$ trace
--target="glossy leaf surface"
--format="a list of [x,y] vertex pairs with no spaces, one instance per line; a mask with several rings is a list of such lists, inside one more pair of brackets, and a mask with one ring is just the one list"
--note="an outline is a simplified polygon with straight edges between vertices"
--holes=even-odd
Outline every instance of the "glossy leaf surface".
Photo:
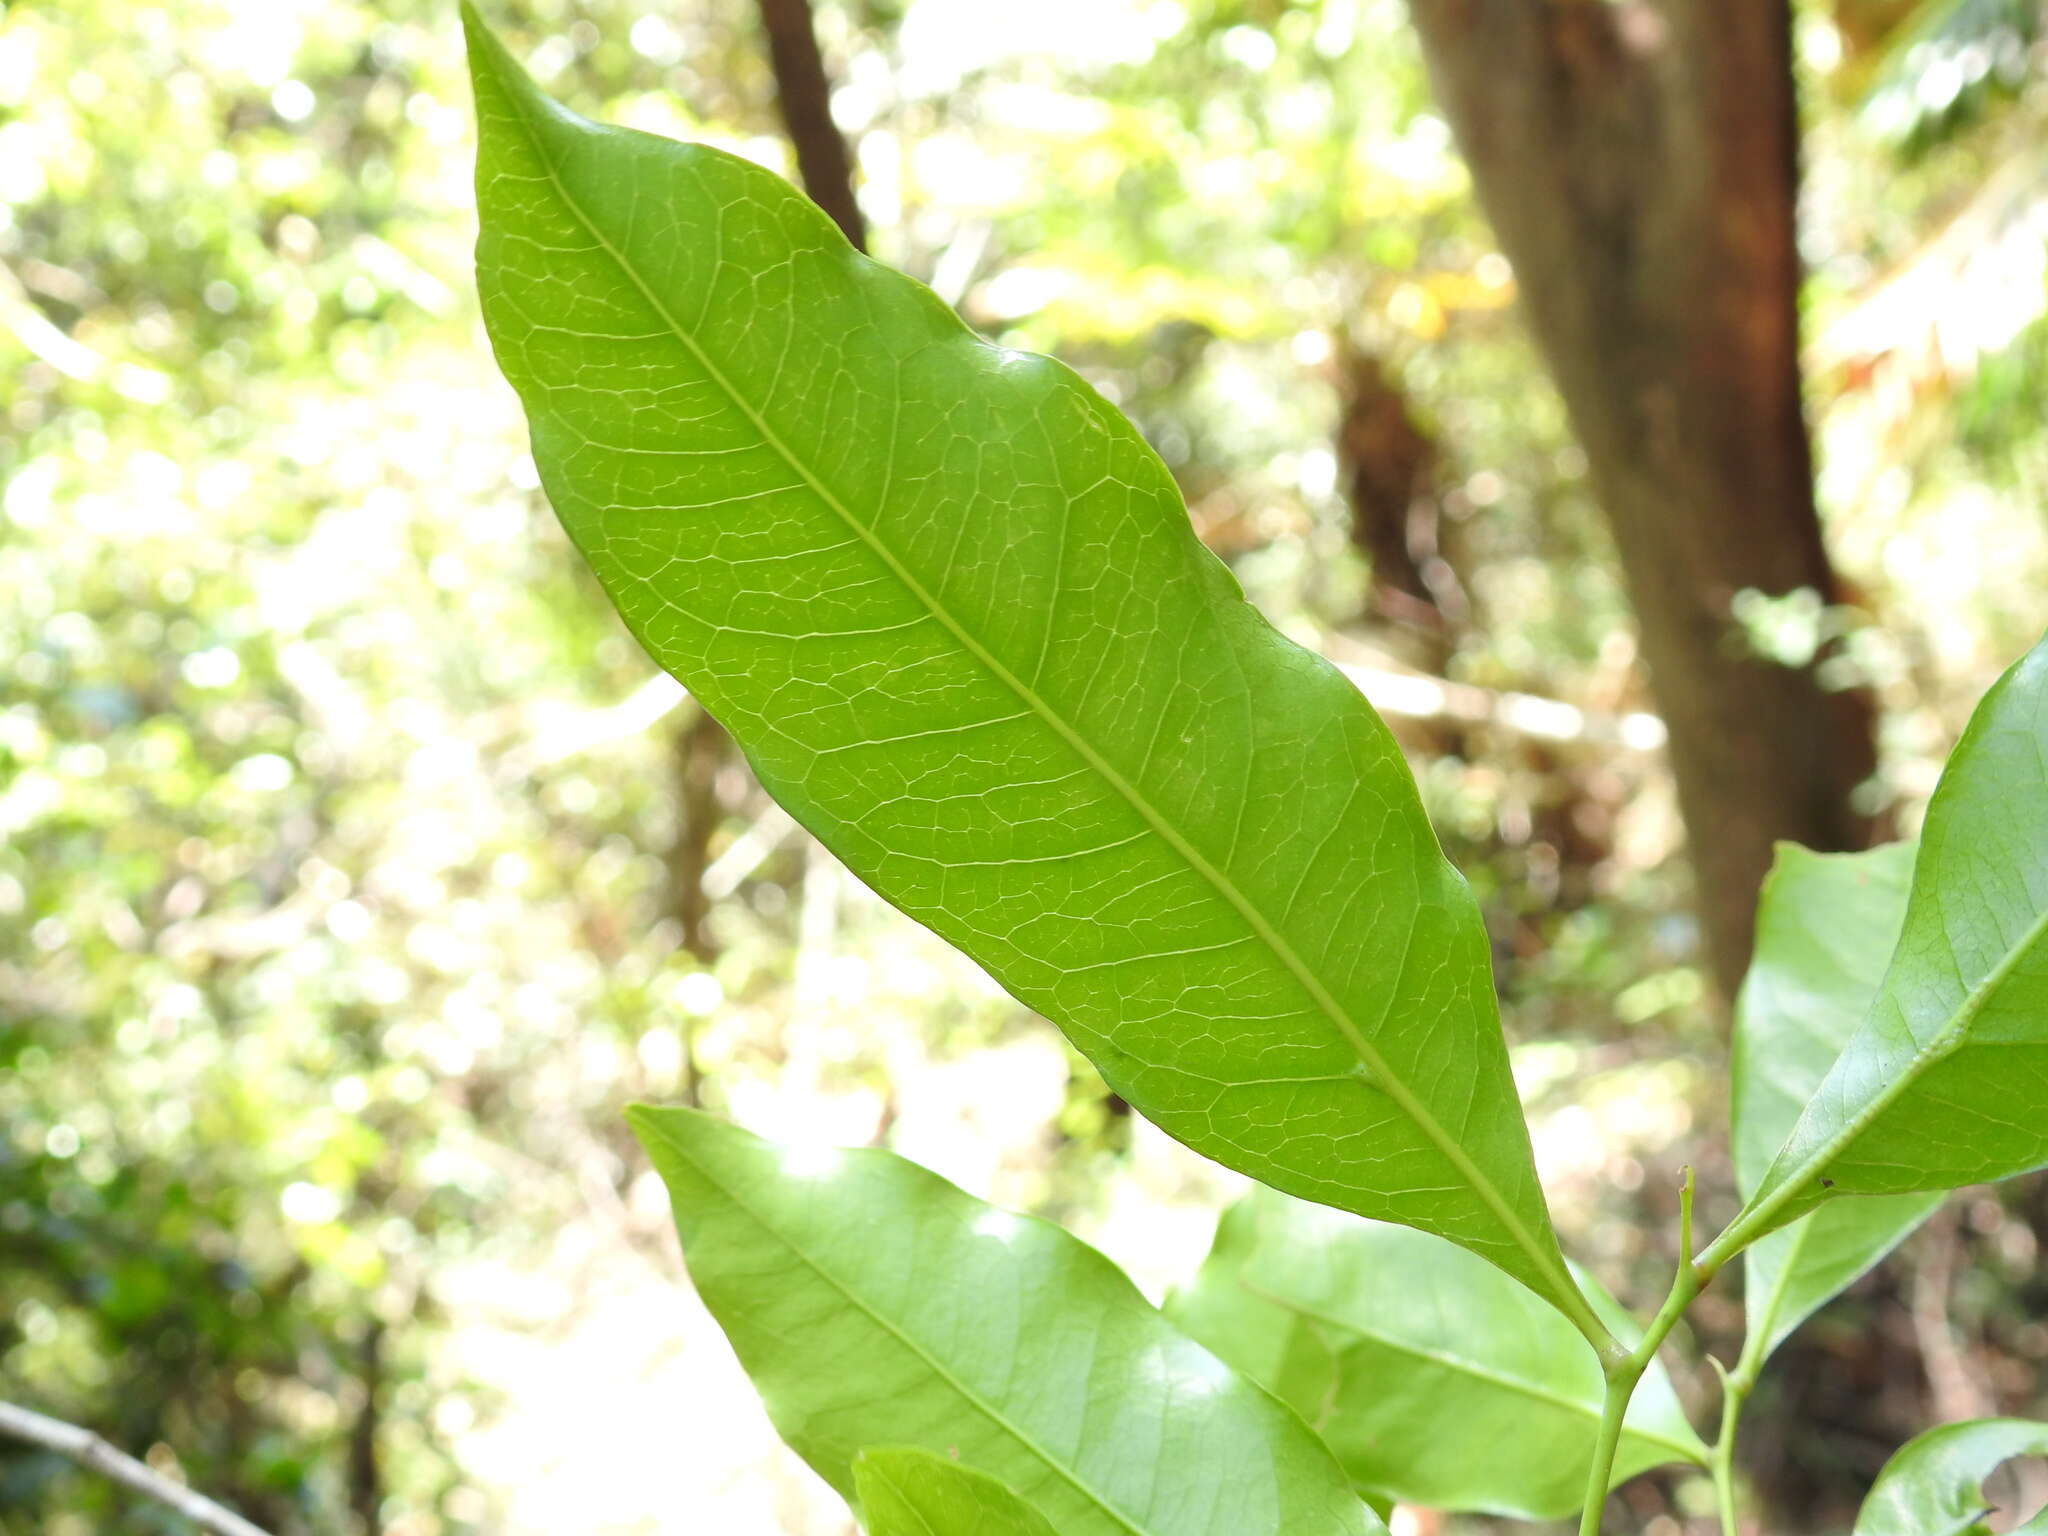
[[908,1447],[863,1450],[853,1461],[853,1476],[866,1536],[1058,1536],[1046,1520],[1001,1482],[942,1456]]
[[2036,646],[1986,693],[1952,755],[1928,809],[1901,936],[1871,1011],[1816,1092],[1736,1227],[1751,1235],[1785,1223],[1832,1196],[1938,1190],[2010,1176],[2048,1163],[2048,646]]
[[[1982,1522],[1990,1507],[1982,1492],[1984,1482],[2004,1462],[2014,1457],[2048,1455],[2048,1425],[2015,1419],[1987,1419],[1948,1425],[1923,1433],[1898,1451],[1883,1469],[1859,1513],[1853,1536],[1989,1536],[1990,1527]],[[2041,1536],[2048,1531],[2048,1511],[2013,1529],[2012,1536]]]
[[636,1108],[630,1120],[669,1188],[687,1265],[700,1296],[722,1326],[784,1439],[839,1491],[854,1498],[853,1458],[874,1444],[922,1448],[998,1478],[1066,1536],[1362,1536],[1378,1527],[1327,1450],[1296,1416],[1169,1323],[1108,1260],[1054,1226],[991,1208],[907,1160],[876,1150],[819,1153],[781,1148],[695,1110]]
[[[1854,854],[1822,854],[1782,843],[1760,899],[1754,956],[1736,1008],[1731,1095],[1735,1173],[1742,1196],[1754,1194],[1806,1105],[1871,1008],[1904,919],[1916,847],[1905,841]],[[1765,1337],[1767,1355],[1812,1312],[1875,1264],[1943,1201],[1942,1191],[1833,1201],[1755,1244],[1745,1255],[1748,1329]]]
[[[1211,1254],[1193,1284],[1168,1302],[1167,1313],[1193,1336],[1297,1409],[1325,1439],[1360,1488],[1428,1507],[1552,1520],[1579,1509],[1601,1414],[1604,1382],[1598,1361],[1572,1327],[1523,1289],[1462,1249],[1429,1235],[1256,1190],[1224,1214]],[[1617,1463],[1617,1480],[1662,1463],[1704,1460],[1705,1450],[1681,1411],[1661,1367],[1653,1364],[1633,1400]],[[1624,1332],[1620,1308],[1587,1285],[1616,1333]]]
[[881,895],[967,951],[1017,997],[1060,1025],[1122,1095],[1171,1134],[1220,1161],[1302,1196],[1441,1233],[1486,1256],[1582,1320],[1537,1181],[1499,1027],[1486,938],[1470,891],[1442,857],[1403,759],[1383,724],[1337,670],[1278,635],[1195,537],[1172,477],[1127,421],[1061,364],[985,344],[924,288],[857,255],[813,204],[771,173],[722,152],[583,122],[545,98],[471,17],[479,121],[480,291],[497,358],[525,404],[540,475],[556,510],[636,636],[735,733],[764,785]]

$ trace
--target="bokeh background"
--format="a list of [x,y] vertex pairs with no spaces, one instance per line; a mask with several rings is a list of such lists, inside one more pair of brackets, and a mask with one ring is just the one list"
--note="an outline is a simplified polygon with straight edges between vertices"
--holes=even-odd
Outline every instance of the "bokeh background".
[[[491,368],[470,285],[472,130],[453,7],[423,0],[13,0],[0,15],[0,1395],[89,1426],[284,1536],[573,1533],[847,1536],[845,1509],[776,1442],[682,1272],[660,1191],[618,1117],[633,1098],[699,1102],[761,1131],[893,1146],[986,1197],[1068,1222],[1159,1294],[1194,1271],[1235,1181],[1137,1121],[1050,1028],[857,884],[764,798],[716,726],[654,671],[605,606],[540,499],[515,401]],[[1185,487],[1196,526],[1285,630],[1353,667],[1407,745],[1444,841],[1483,898],[1538,1155],[1570,1246],[1627,1297],[1662,1293],[1680,1164],[1700,1167],[1707,1219],[1726,1214],[1725,1011],[1692,899],[1685,830],[1608,523],[1428,79],[1406,8],[1384,0],[817,0],[815,22],[873,251],[932,284],[990,336],[1065,358],[1135,417]],[[1804,119],[1807,391],[1835,589],[1729,593],[1729,661],[1808,667],[1875,704],[1877,763],[1858,810],[1909,831],[1974,697],[2048,622],[2048,45],[2034,0],[1800,0],[1793,32]],[[1839,1531],[1889,1450],[1935,1419],[2048,1409],[2039,1181],[1968,1192],[1780,1355],[1751,1410],[1745,1468],[1778,1532]],[[795,174],[753,0],[500,0],[491,14],[547,87],[589,114],[720,144]],[[0,1444],[0,1533],[176,1531],[172,1518],[49,1456]],[[1631,1486],[1623,1517],[1647,1536],[1705,1530],[1705,1488],[1667,1476]],[[1740,1318],[1733,1291],[1703,1301],[1676,1357],[1729,1347]],[[1406,1533],[1492,1530],[1404,1510]]]

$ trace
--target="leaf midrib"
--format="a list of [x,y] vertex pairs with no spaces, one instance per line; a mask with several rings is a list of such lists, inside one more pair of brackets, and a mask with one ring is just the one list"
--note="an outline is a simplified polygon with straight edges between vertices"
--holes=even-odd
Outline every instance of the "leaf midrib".
[[763,439],[981,665],[1006,686],[1112,786],[1166,842],[1232,906],[1303,987],[1391,1099],[1477,1193],[1540,1273],[1550,1280],[1558,1293],[1548,1299],[1585,1331],[1584,1323],[1568,1307],[1577,1294],[1549,1247],[1538,1241],[1501,1193],[1372,1046],[1354,1020],[1248,898],[1176,831],[1175,827],[1042,698],[981,645],[782,440],[717,367],[625,257],[571,195],[514,90],[506,90],[515,114],[558,197],[732,404],[759,431]]
[[657,1135],[738,1210],[791,1252],[804,1265],[875,1324],[915,1355],[958,1395],[1133,1536],[1147,1536],[1146,1528],[1136,1523],[1039,1443],[1030,1433],[1012,1422],[998,1407],[959,1379],[950,1368],[889,1317],[874,1307],[716,1175],[654,1117],[642,1116],[639,1123],[651,1126]]
[[[1785,1176],[1768,1197],[1729,1227],[1724,1239],[1745,1228],[1753,1229],[1777,1214],[1801,1192],[1807,1181],[1825,1168],[1919,1080],[1926,1070],[1967,1043],[1964,1036],[1969,1026],[2025,955],[2048,934],[2048,908],[2044,908],[1993,968],[1969,992],[1927,1044],[1916,1049],[1904,1068],[1837,1132]],[[1912,1190],[1885,1191],[1906,1194]]]
[[911,1499],[908,1489],[902,1484],[891,1480],[885,1472],[877,1469],[874,1475],[898,1497],[899,1507],[909,1513],[925,1536],[943,1536],[926,1518],[924,1510]]

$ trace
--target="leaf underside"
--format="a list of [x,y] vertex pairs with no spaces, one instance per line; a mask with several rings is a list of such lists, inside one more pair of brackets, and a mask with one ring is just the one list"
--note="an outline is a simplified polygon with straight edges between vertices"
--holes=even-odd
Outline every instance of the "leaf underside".
[[1295,1415],[1172,1326],[1107,1259],[1051,1224],[998,1211],[905,1159],[878,1150],[821,1153],[777,1147],[711,1116],[685,1109],[635,1108],[629,1119],[668,1186],[691,1279],[748,1372],[781,1436],[833,1486],[855,1499],[855,1457],[875,1445],[921,1448],[998,1479],[1068,1536],[1384,1536],[1328,1451]]
[[2010,1176],[2048,1164],[2048,641],[2019,660],[1983,697],[1945,770],[1928,809],[1899,942],[1869,1013],[1821,1084],[1736,1225],[1768,1231],[1834,1196],[1941,1190]]
[[[1472,1255],[1436,1237],[1256,1190],[1223,1215],[1212,1251],[1192,1285],[1168,1300],[1167,1314],[1189,1333],[1296,1409],[1316,1429],[1360,1488],[1421,1506],[1546,1521],[1579,1510],[1601,1419],[1604,1383],[1600,1366],[1577,1333],[1553,1311]],[[1632,1402],[1615,1466],[1616,1481],[1662,1463],[1705,1461],[1705,1449],[1688,1423],[1660,1366],[1653,1363]],[[1619,1308],[1588,1287],[1618,1333],[1625,1330]]]
[[548,100],[470,17],[480,127],[478,282],[500,366],[522,396],[546,493],[634,633],[737,737],[765,787],[882,896],[968,952],[1014,995],[1058,1024],[1127,1101],[1196,1150],[1296,1195],[1450,1236],[1581,1318],[1538,1184],[1499,1029],[1486,938],[1471,894],[1443,857],[1387,729],[1339,672],[1273,631],[1195,538],[1172,477],[1127,421],[1064,366],[983,343],[924,288],[857,255],[816,207],[771,173],[718,151],[583,122]]
[[[1804,1108],[1871,1008],[1904,917],[1917,847],[1905,841],[1854,854],[1820,854],[1782,843],[1760,899],[1754,957],[1737,1002],[1731,1075],[1731,1111],[1735,1171],[1740,1194],[1753,1195]],[[1943,1191],[1834,1200],[1746,1250],[1744,1298],[1750,1332],[1764,1335],[1767,1355],[1811,1313],[1874,1265],[1943,1201]]]
[[[2015,1419],[1986,1419],[1947,1425],[1923,1433],[1898,1451],[1883,1469],[1860,1510],[1853,1536],[1976,1536],[1990,1528],[1980,1523],[1991,1508],[1982,1494],[1983,1485],[2002,1463],[2015,1457],[2048,1455],[2048,1425]],[[2012,1536],[2039,1536],[2048,1531],[2048,1511],[2013,1529]]]

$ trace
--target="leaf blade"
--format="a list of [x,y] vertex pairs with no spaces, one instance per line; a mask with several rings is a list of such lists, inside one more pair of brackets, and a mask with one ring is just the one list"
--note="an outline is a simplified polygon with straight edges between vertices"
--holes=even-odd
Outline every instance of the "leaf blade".
[[2018,660],[1984,696],[1953,753],[1930,803],[1899,943],[1867,1017],[1802,1113],[1786,1146],[1717,1248],[1755,1239],[1835,1196],[1904,1194],[2008,1177],[2048,1163],[2048,962],[2048,641]]
[[[1754,958],[1737,1000],[1731,1078],[1731,1122],[1737,1189],[1746,1198],[1756,1192],[1800,1115],[1870,1010],[1903,923],[1917,847],[1902,841],[1855,854],[1822,854],[1782,843],[1760,897]],[[1832,1201],[1748,1249],[1744,1298],[1750,1333],[1764,1336],[1761,1359],[1775,1349],[1805,1318],[1879,1261],[1941,1203],[1939,1191]]]
[[982,344],[924,289],[859,257],[807,200],[765,172],[717,152],[584,123],[546,99],[467,12],[479,109],[479,275],[493,347],[524,402],[548,495],[632,629],[735,733],[765,786],[885,898],[966,950],[1017,997],[1061,1025],[1125,1098],[1196,1149],[1294,1193],[1440,1232],[1481,1252],[1599,1335],[1557,1252],[1499,1033],[1484,932],[1469,892],[1441,855],[1393,739],[1340,673],[1273,632],[1193,535],[1171,477],[1125,420],[1063,367]]
[[[1565,1321],[1474,1256],[1433,1236],[1256,1191],[1224,1213],[1212,1253],[1191,1285],[1168,1300],[1170,1318],[1295,1409],[1316,1428],[1360,1489],[1426,1507],[1543,1521],[1578,1511],[1600,1424],[1604,1381],[1599,1365]],[[1673,1460],[1703,1464],[1707,1452],[1686,1420],[1661,1367],[1653,1364],[1632,1404],[1616,1465],[1616,1481]],[[1608,1314],[1619,1333],[1627,1324],[1610,1300]]]
[[829,1483],[853,1498],[856,1455],[879,1442],[944,1454],[1001,1480],[1066,1536],[1365,1536],[1374,1526],[1327,1451],[1294,1415],[1174,1328],[1106,1259],[1052,1225],[995,1210],[894,1154],[869,1150],[820,1155],[781,1149],[697,1110],[634,1108],[629,1121],[668,1184],[691,1278],[754,1381],[779,1432]]
[[[2014,1457],[2048,1455],[2048,1425],[2016,1419],[1984,1419],[1942,1426],[1913,1438],[1886,1463],[1860,1510],[1853,1536],[1967,1536],[1983,1528],[1979,1523],[1989,1508],[1981,1486],[2002,1463]],[[2021,1529],[2037,1529],[2036,1520]]]

